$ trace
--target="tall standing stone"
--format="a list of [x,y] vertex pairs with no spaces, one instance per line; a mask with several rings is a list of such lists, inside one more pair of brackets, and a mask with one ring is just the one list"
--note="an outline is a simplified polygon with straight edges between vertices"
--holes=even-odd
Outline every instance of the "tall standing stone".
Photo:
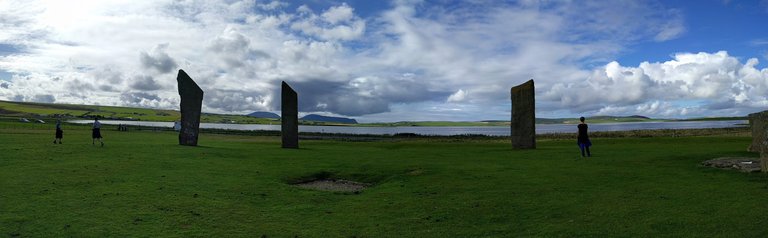
[[181,96],[180,110],[181,114],[181,127],[179,137],[179,144],[182,145],[197,146],[198,140],[199,128],[202,102],[204,93],[201,89],[183,70],[179,70],[177,78],[179,96]]
[[298,139],[298,102],[297,93],[286,83],[282,81],[281,104],[281,122],[282,144],[282,148],[299,148]]
[[512,104],[511,109],[511,140],[513,148],[518,149],[536,149],[535,132],[535,106],[534,83],[532,79],[522,84],[511,88],[511,100]]
[[748,151],[755,152],[760,152],[762,142],[766,140],[766,130],[765,132],[766,123],[768,123],[768,111],[762,111],[764,112],[753,113],[748,115],[749,123],[751,130],[752,138],[752,142],[748,148]]
[[768,111],[762,111],[764,112],[754,113],[749,115],[749,120],[751,128],[753,140],[749,148],[750,151],[760,152],[761,162],[761,168],[762,172],[768,173]]

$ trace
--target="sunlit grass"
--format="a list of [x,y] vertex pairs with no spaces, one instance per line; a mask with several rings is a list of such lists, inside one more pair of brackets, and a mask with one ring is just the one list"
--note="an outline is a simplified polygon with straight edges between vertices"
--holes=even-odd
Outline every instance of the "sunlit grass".
[[[593,158],[581,159],[574,140],[540,139],[537,150],[512,150],[506,139],[401,139],[372,142],[346,142],[322,140],[303,140],[299,150],[281,149],[279,137],[201,134],[199,147],[177,146],[177,133],[165,131],[104,131],[106,147],[92,146],[87,126],[65,125],[64,145],[53,145],[53,125],[0,122],[0,236],[43,237],[149,237],[182,236],[218,237],[227,236],[255,237],[482,237],[555,236],[630,237],[687,236],[710,237],[768,237],[765,199],[768,195],[768,175],[760,173],[747,174],[698,166],[701,161],[722,156],[758,156],[744,151],[751,138],[737,135],[718,136],[626,138],[594,138]],[[289,181],[319,173],[374,185],[358,194],[307,190],[291,186]]]

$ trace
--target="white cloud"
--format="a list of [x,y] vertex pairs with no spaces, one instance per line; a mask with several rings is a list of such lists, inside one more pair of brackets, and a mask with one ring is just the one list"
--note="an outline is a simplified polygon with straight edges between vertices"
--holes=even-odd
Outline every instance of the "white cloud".
[[665,41],[674,39],[679,37],[683,34],[685,33],[685,28],[682,24],[682,20],[677,20],[675,21],[669,22],[661,27],[661,31],[657,33],[655,37],[654,36],[654,40],[659,41]]
[[291,29],[303,32],[305,34],[325,40],[343,40],[345,41],[357,39],[363,35],[365,31],[366,25],[365,21],[354,15],[353,9],[344,3],[342,5],[329,8],[319,16],[305,5],[301,6],[298,10],[300,12],[295,22],[291,24]]
[[[651,115],[671,115],[676,112],[682,115],[694,112],[704,112],[690,109],[684,111],[660,110],[659,101],[692,100],[702,101],[697,107],[710,110],[737,109],[744,113],[765,107],[768,103],[766,96],[768,89],[768,68],[757,69],[758,60],[753,58],[742,64],[739,60],[724,51],[713,53],[680,53],[675,55],[673,60],[653,63],[643,62],[637,67],[623,67],[614,61],[595,71],[587,80],[570,84],[558,83],[543,94],[546,100],[559,100],[562,106],[571,108],[575,111],[588,111],[595,110],[599,113],[607,113],[624,110],[631,106],[636,113],[647,113]],[[655,103],[648,104],[653,99]],[[663,104],[668,107],[673,104]]]
[[353,8],[349,7],[345,2],[342,5],[329,8],[329,9],[321,14],[322,18],[327,22],[331,24],[336,24],[342,22],[348,21],[354,18],[355,16],[353,12]]
[[[0,99],[39,100],[60,102],[178,108],[174,71],[182,67],[205,91],[204,111],[238,113],[279,109],[279,82],[286,81],[299,91],[301,111],[369,117],[381,120],[445,119],[505,119],[509,109],[509,88],[532,78],[537,82],[537,108],[542,112],[656,114],[694,114],[714,110],[736,113],[767,106],[768,70],[759,68],[757,58],[744,62],[724,52],[675,55],[671,61],[625,66],[613,61],[595,69],[582,66],[610,61],[632,44],[675,39],[686,32],[682,14],[652,2],[528,1],[520,4],[476,1],[460,2],[450,7],[416,1],[395,1],[391,8],[366,17],[359,16],[352,5],[342,3],[323,9],[313,9],[305,5],[290,9],[288,3],[275,1],[218,1],[186,0],[169,2],[149,1],[89,1],[76,4],[59,1],[0,1],[0,43],[24,49],[17,53],[0,57],[0,70],[13,74],[11,81],[0,86]],[[680,106],[666,101],[693,100],[702,105],[685,105],[685,110],[670,110]]]
[[753,46],[757,46],[768,45],[768,39],[754,39],[749,42],[749,44]]
[[158,71],[160,73],[168,73],[177,70],[178,65],[175,60],[166,53],[166,49],[168,48],[168,44],[160,44],[156,46],[149,52],[140,52],[140,61],[142,65],[145,69],[149,69]]
[[266,10],[275,10],[281,8],[286,7],[290,4],[284,2],[276,1],[271,1],[271,2],[264,4],[258,4],[258,7],[263,9]]
[[447,98],[447,102],[460,102],[465,100],[467,96],[467,94],[464,90],[460,89],[453,94],[452,94]]

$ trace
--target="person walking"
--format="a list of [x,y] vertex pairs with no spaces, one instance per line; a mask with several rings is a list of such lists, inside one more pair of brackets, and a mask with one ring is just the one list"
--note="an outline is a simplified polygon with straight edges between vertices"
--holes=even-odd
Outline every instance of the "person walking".
[[100,132],[101,124],[99,121],[98,117],[97,115],[93,124],[92,131],[92,145],[95,145],[95,142],[97,138],[100,142],[102,147],[104,146],[104,142],[103,142],[101,133]]
[[[578,128],[578,132],[577,143],[581,151],[582,158],[583,157],[591,157],[590,149],[589,148],[592,144],[588,136],[588,126],[585,122],[585,118],[583,117],[579,117],[580,123],[577,127]],[[586,154],[585,156],[585,152],[586,150]]]
[[62,144],[63,132],[63,131],[61,128],[61,121],[59,120],[57,120],[55,130],[56,128],[55,134],[55,138],[53,142],[55,145],[58,141],[58,144]]

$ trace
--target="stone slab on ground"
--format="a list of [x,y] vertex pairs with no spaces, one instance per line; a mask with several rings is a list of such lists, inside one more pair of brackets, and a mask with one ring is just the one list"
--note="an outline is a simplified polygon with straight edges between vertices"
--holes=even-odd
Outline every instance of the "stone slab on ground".
[[710,167],[726,169],[733,169],[738,170],[742,172],[761,172],[761,163],[760,158],[733,157],[732,157],[723,157],[705,161],[700,164]]

